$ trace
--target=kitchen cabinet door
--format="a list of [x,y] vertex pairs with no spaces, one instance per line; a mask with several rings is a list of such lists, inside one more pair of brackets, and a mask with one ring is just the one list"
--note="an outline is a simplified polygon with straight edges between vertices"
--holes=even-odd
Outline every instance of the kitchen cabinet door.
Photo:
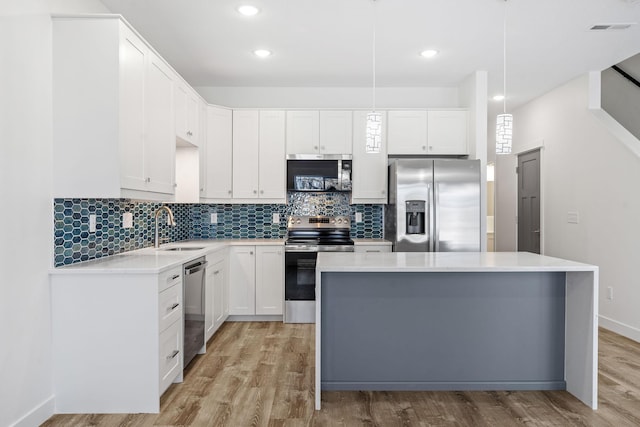
[[259,198],[280,199],[284,200],[286,196],[286,170],[285,147],[285,111],[267,111],[260,111],[259,120]]
[[259,178],[259,112],[256,110],[233,110],[233,117],[233,198],[248,199],[258,198]]
[[147,47],[130,29],[123,27],[120,32],[120,41],[119,46],[121,59],[119,67],[120,83],[122,98],[119,112],[120,120],[120,177],[121,187],[132,189],[144,190],[146,184],[145,163],[145,122],[144,118],[145,104],[145,76],[149,51]]
[[320,139],[319,132],[319,111],[297,111],[293,110],[286,113],[286,154],[317,154],[319,151],[319,143]]
[[205,342],[210,339],[224,321],[224,282],[226,279],[226,259],[217,253],[206,257],[209,262],[207,268],[205,296]]
[[427,149],[427,111],[388,111],[388,129],[387,133],[388,151],[388,155],[421,154],[428,154]]
[[284,293],[284,248],[281,246],[258,246],[256,249],[256,289],[255,293],[256,301],[255,303],[257,315],[283,315]]
[[255,246],[234,246],[230,248],[229,257],[230,272],[229,293],[229,315],[255,315]]
[[467,111],[457,111],[428,111],[428,154],[464,155],[469,154],[468,149]]
[[206,143],[200,146],[201,174],[200,191],[202,199],[212,199],[224,201],[232,198],[232,166],[233,148],[232,125],[232,110],[211,106],[207,106]]
[[380,153],[366,153],[366,111],[354,111],[353,150],[352,197],[352,203],[387,203],[387,193],[388,183],[387,179],[388,171],[386,132],[386,113],[382,112],[382,145]]
[[194,145],[199,145],[198,133],[199,119],[199,98],[184,82],[180,81],[175,85],[175,131],[178,138]]
[[214,264],[214,283],[213,290],[214,294],[213,309],[213,318],[215,331],[224,323],[224,322],[228,316],[228,275],[226,258]]
[[146,130],[144,164],[147,177],[146,191],[172,194],[176,191],[174,187],[175,179],[175,140],[173,98],[173,74],[167,65],[159,58],[150,51],[147,71],[147,87],[145,93]]
[[319,116],[320,121],[319,128],[319,136],[320,140],[319,149],[320,154],[352,154],[353,128],[353,119],[351,111],[320,111]]

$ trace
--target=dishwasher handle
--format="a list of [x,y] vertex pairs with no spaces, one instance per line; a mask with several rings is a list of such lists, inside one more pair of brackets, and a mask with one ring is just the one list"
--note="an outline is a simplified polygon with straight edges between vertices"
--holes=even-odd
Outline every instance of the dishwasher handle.
[[190,275],[200,271],[204,270],[208,264],[208,262],[206,261],[202,261],[197,263],[189,265],[185,267],[185,275]]

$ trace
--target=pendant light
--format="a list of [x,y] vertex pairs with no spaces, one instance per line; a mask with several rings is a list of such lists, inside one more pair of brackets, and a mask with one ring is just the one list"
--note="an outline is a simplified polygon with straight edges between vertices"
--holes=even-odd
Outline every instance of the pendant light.
[[381,113],[376,111],[376,19],[375,4],[376,0],[372,0],[374,13],[373,14],[373,46],[372,50],[373,86],[372,92],[373,102],[373,106],[372,111],[368,112],[366,118],[366,153],[380,153],[382,141],[382,117]]
[[503,114],[499,114],[497,117],[496,126],[496,154],[510,154],[512,149],[513,119],[512,115],[506,113],[506,100],[507,96],[506,91],[506,39],[507,17],[507,8],[506,4],[507,0],[505,0],[503,23],[503,96]]

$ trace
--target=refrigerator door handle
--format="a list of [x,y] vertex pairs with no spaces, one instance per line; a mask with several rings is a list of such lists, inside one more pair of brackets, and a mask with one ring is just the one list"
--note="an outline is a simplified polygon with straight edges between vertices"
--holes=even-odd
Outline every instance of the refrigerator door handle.
[[434,209],[433,216],[434,214],[433,223],[433,240],[434,242],[433,247],[435,252],[439,252],[440,250],[439,227],[438,220],[440,212],[439,205],[440,205],[439,194],[440,193],[439,188],[439,183],[434,182]]

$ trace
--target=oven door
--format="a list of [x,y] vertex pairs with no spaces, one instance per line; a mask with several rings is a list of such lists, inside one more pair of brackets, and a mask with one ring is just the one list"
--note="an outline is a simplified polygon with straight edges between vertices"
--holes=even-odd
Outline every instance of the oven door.
[[285,301],[315,301],[315,273],[317,256],[317,252],[301,251],[285,251]]

